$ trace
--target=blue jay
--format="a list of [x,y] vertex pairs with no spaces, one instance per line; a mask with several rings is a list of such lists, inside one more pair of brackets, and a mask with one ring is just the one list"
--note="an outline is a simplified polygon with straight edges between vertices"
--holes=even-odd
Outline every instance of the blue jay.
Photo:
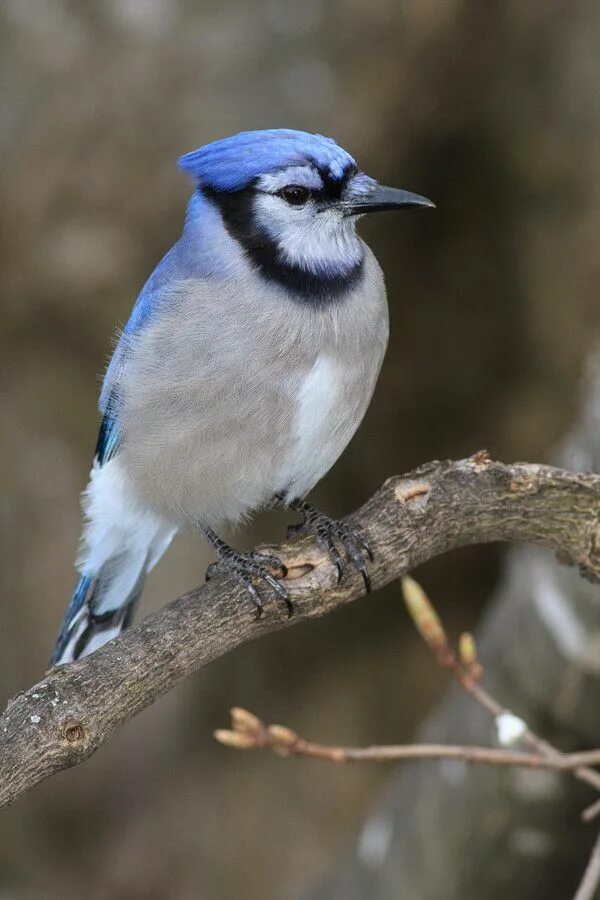
[[309,506],[304,497],[333,465],[355,432],[370,402],[388,340],[388,315],[383,275],[373,254],[356,233],[357,218],[373,211],[434,206],[426,197],[383,186],[360,171],[352,157],[329,138],[293,130],[277,129],[241,133],[205,146],[180,158],[179,167],[191,175],[195,186],[180,239],[162,259],[140,293],[108,367],[100,398],[101,424],[90,480],[83,496],[85,521],[78,564],[80,578],[69,604],[51,662],[58,665],[88,654],[121,632],[130,622],[146,577],[181,528],[202,532],[220,559],[208,572],[227,574],[243,584],[260,614],[265,590],[292,607],[280,574],[286,574],[280,559],[255,552],[240,553],[220,539],[215,529],[244,520],[251,512],[278,502],[302,516],[301,528],[313,534],[330,555],[341,579],[347,564],[358,570],[369,588],[367,563],[372,553],[359,533]]

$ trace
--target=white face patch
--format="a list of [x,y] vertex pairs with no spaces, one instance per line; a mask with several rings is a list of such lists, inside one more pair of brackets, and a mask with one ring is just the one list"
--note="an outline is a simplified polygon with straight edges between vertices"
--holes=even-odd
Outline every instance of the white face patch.
[[297,184],[315,190],[321,190],[323,186],[321,177],[312,166],[294,167],[261,177],[254,200],[254,211],[258,224],[276,244],[285,263],[319,274],[342,274],[352,269],[362,260],[363,254],[362,244],[356,233],[356,217],[347,217],[332,204],[330,208],[312,199],[301,205],[290,204],[276,192],[286,186]]

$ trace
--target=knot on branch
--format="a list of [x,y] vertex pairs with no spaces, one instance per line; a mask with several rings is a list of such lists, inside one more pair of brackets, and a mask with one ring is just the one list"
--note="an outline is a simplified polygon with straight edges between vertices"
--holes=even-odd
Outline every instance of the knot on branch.
[[426,482],[406,479],[402,479],[395,485],[394,492],[395,498],[405,507],[419,513],[424,513],[429,499],[430,485]]
[[90,742],[90,735],[88,730],[82,722],[74,720],[69,720],[62,726],[62,735],[67,742],[70,748],[78,750],[85,750],[88,746]]

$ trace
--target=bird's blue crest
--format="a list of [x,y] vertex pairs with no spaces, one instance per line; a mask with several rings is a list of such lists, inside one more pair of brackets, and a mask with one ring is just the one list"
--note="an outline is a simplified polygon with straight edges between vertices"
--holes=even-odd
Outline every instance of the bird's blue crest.
[[209,144],[183,156],[178,161],[179,168],[191,174],[201,187],[207,187],[217,191],[234,191],[242,189],[259,176],[288,166],[312,164],[335,180],[341,179],[348,168],[357,166],[354,159],[331,138],[289,129],[270,129],[244,132]]

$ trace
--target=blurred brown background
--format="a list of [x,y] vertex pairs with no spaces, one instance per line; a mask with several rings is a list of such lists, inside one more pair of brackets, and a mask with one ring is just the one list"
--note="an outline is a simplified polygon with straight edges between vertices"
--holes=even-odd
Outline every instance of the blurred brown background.
[[[78,493],[85,483],[97,431],[96,396],[116,323],[123,323],[145,278],[179,233],[190,187],[174,165],[178,154],[242,129],[284,126],[328,133],[350,150],[367,172],[383,181],[431,196],[439,206],[434,214],[378,217],[363,229],[387,273],[392,340],[374,403],[356,439],[314,496],[330,512],[342,514],[362,502],[386,476],[435,457],[463,456],[485,446],[498,458],[544,461],[575,415],[582,366],[598,321],[600,193],[600,5],[580,0],[481,3],[474,0],[197,0],[4,0],[0,8],[0,266],[2,391],[0,688],[3,701],[42,675],[74,580],[73,559],[80,527]],[[412,633],[394,588],[326,619],[290,629],[219,660],[138,717],[83,767],[53,778],[0,814],[0,895],[8,900],[293,898],[310,889],[350,844],[390,773],[381,766],[332,769],[324,765],[229,751],[213,744],[212,729],[226,724],[228,707],[237,703],[319,740],[357,743],[409,740],[447,683]],[[453,630],[473,626],[498,573],[501,548],[475,548],[436,562],[419,573]],[[200,540],[180,537],[149,581],[142,613],[199,582],[210,556]],[[281,535],[285,521],[272,514],[236,538],[241,544]]]

